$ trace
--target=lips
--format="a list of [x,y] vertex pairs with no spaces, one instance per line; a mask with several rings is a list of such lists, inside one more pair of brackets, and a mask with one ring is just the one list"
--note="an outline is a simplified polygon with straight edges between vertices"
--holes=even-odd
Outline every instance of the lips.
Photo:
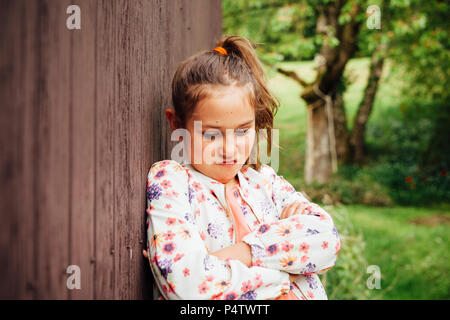
[[233,165],[237,163],[237,159],[232,159],[234,160],[226,160],[223,162],[218,164],[223,165]]

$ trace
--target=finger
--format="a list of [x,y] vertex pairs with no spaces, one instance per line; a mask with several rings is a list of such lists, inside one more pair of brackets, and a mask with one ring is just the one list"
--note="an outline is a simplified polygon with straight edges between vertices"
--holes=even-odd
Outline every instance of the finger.
[[284,215],[285,217],[286,218],[287,218],[294,214],[296,210],[300,205],[301,204],[297,201],[296,201],[290,205],[289,206],[286,211]]
[[299,202],[298,202],[295,207],[294,207],[290,216],[300,213],[301,213],[302,209],[301,203]]
[[290,274],[289,278],[290,280],[290,282],[294,282],[298,280],[302,275],[303,274]]
[[289,210],[287,217],[289,217],[293,215],[294,213],[295,215],[296,210],[299,206],[299,203],[294,203],[290,209]]
[[288,217],[289,210],[290,210],[295,203],[292,203],[288,205],[283,208],[282,213],[280,217],[280,219],[283,219]]
[[290,274],[293,276],[294,280],[296,280],[305,275],[303,274]]
[[295,205],[296,207],[297,202],[295,201],[293,202],[288,205],[283,209],[285,219],[286,218],[287,218],[292,210],[294,210]]
[[148,254],[146,250],[142,250],[144,251],[142,253],[145,258],[148,258]]
[[284,207],[283,212],[282,210],[282,214],[280,218],[280,219],[284,219],[288,217],[289,215],[289,213],[292,208],[294,204],[295,203],[292,203]]

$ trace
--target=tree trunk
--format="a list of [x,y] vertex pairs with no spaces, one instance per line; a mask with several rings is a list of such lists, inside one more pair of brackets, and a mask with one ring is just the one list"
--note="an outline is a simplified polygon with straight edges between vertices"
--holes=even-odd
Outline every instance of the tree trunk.
[[[324,41],[318,59],[319,64],[316,79],[311,83],[307,82],[294,72],[277,67],[277,71],[293,79],[303,87],[301,98],[306,102],[308,111],[307,147],[305,169],[305,182],[309,184],[314,181],[321,183],[326,182],[331,176],[333,171],[337,166],[337,162],[347,159],[349,152],[349,135],[344,107],[341,93],[337,89],[347,63],[353,56],[357,48],[356,44],[361,22],[356,17],[361,11],[361,6],[356,2],[348,12],[352,20],[344,25],[337,23],[342,8],[345,4],[346,0],[338,0],[317,8],[317,33],[323,35]],[[336,46],[332,46],[334,37],[340,43]]]
[[[360,23],[355,20],[356,16],[362,8],[357,4],[349,11],[352,21],[344,25],[338,24],[338,18],[345,1],[336,1],[318,9],[318,16],[317,32],[325,35],[326,39],[320,53],[323,63],[319,65],[317,78],[313,83],[305,87],[301,95],[308,105],[307,151],[305,167],[305,183],[316,182],[323,183],[330,179],[333,172],[333,159],[341,161],[347,158],[349,147],[349,134],[347,128],[346,117],[341,93],[337,89],[346,65],[356,50],[357,37],[359,32]],[[331,99],[332,124],[329,121],[325,99]],[[334,35],[339,41],[339,46],[331,46],[328,41],[333,35],[334,29]],[[329,132],[329,125],[333,132]]]
[[308,183],[315,181],[322,183],[326,182],[331,176],[332,170],[330,156],[330,144],[328,132],[328,124],[325,103],[319,101],[319,103],[314,106],[307,106],[307,147],[305,167],[305,181]]
[[347,127],[347,120],[343,100],[342,94],[338,92],[334,100],[334,111],[333,109],[334,117],[334,124],[335,132],[336,148],[337,158],[339,163],[347,162],[349,155],[350,148],[349,147],[349,142],[350,134]]
[[332,159],[332,148],[335,148],[338,163],[344,161],[347,157],[349,149],[348,147],[349,135],[346,125],[346,117],[341,93],[338,93],[332,96],[332,109],[334,125],[334,139],[335,147],[333,147],[332,138],[330,137],[329,130],[328,116],[325,102],[319,101],[309,105],[307,109],[307,148],[305,168],[305,181],[310,182],[315,181],[320,183],[324,183],[330,179],[333,170]]
[[357,115],[356,115],[350,139],[350,146],[352,153],[352,158],[354,163],[361,164],[364,162],[365,149],[364,140],[366,124],[372,110],[379,82],[383,69],[384,57],[379,55],[379,50],[376,50],[372,57],[368,80],[363,99],[358,109]]

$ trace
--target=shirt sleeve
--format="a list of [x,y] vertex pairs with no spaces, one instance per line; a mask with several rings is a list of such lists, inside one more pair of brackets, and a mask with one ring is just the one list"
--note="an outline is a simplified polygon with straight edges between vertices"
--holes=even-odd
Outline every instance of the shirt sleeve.
[[273,269],[280,270],[295,274],[306,274],[316,273],[321,274],[332,268],[335,264],[340,246],[340,238],[331,216],[318,205],[307,200],[301,193],[296,191],[282,176],[277,176],[272,168],[265,165],[264,169],[272,181],[272,198],[277,209],[277,216],[279,217],[284,207],[296,201],[301,203],[301,212],[290,217],[270,223],[263,224],[243,238],[243,241],[249,244],[252,250],[252,265],[260,266]]
[[150,254],[149,258],[151,268],[158,286],[165,299],[171,300],[182,299],[202,300],[207,299],[274,299],[289,290],[289,273],[282,271],[256,266],[248,267],[237,260],[222,260],[209,254],[190,212],[191,206],[187,172],[181,165],[174,161],[165,160],[154,164],[150,170],[147,182],[147,231],[148,239],[147,244]]

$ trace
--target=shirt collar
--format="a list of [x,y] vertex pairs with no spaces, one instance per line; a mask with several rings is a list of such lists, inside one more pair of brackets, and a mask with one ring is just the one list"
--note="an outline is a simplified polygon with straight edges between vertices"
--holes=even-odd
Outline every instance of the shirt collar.
[[[199,171],[194,168],[191,163],[183,163],[182,165],[190,170],[191,174],[194,174],[196,178],[207,184],[214,192],[224,207],[227,206],[225,198],[225,184],[205,175]],[[246,172],[245,167],[240,169],[237,174],[239,182],[240,187],[246,196],[248,195],[249,184],[247,179],[249,179],[243,171]]]

